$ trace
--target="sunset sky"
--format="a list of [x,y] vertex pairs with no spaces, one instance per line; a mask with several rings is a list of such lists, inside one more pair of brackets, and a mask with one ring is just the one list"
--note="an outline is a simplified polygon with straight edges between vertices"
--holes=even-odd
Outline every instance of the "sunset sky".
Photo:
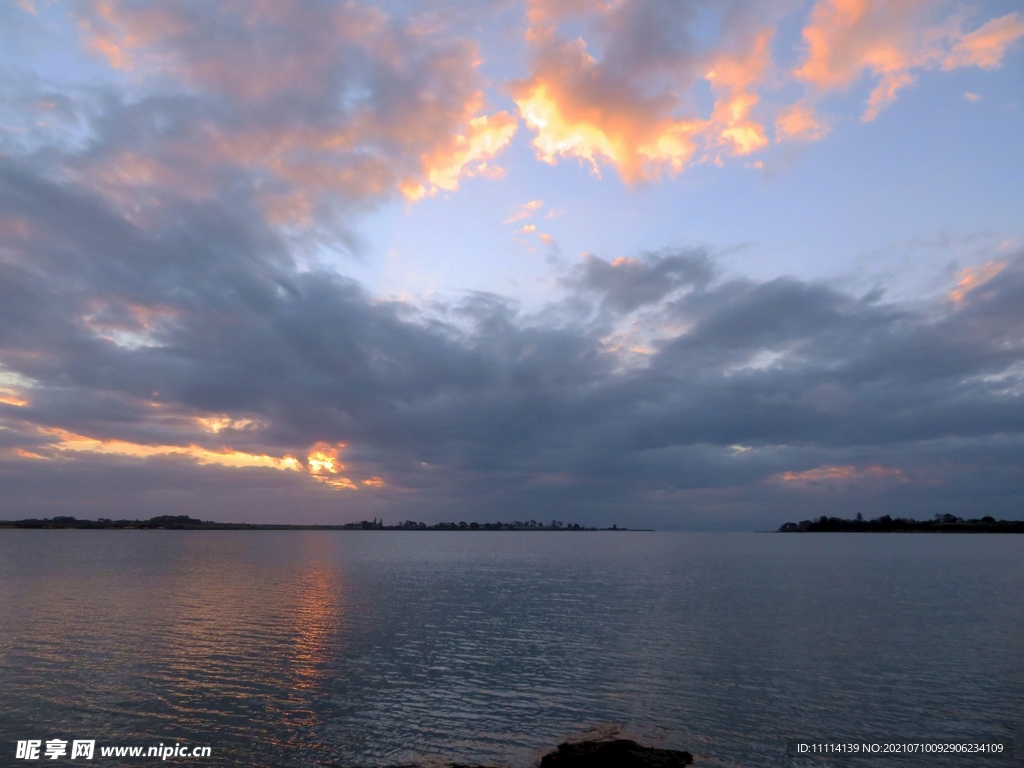
[[376,3],[324,0],[6,0],[0,3],[0,517],[142,517],[174,513],[224,521],[314,523],[529,519],[671,528],[763,529],[816,515],[1024,517],[1024,15],[1018,2],[915,0],[396,0]]

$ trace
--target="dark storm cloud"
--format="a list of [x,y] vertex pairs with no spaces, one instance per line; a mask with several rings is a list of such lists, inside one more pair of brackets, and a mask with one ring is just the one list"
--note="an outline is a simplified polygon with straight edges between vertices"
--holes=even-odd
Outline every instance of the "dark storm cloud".
[[[254,212],[210,199],[194,206],[177,201],[138,223],[87,187],[53,179],[30,164],[5,161],[0,167],[0,207],[5,235],[0,270],[0,358],[5,368],[37,383],[23,392],[28,405],[0,404],[3,480],[9,510],[35,514],[68,509],[72,497],[84,508],[200,510],[207,515],[272,519],[276,504],[305,520],[356,516],[496,518],[550,516],[626,522],[624,515],[658,524],[744,525],[817,510],[900,503],[901,511],[980,510],[1011,516],[1019,496],[1024,322],[1024,264],[1019,257],[963,297],[912,308],[789,278],[762,282],[720,279],[704,252],[666,252],[610,263],[592,255],[564,283],[575,296],[595,297],[618,318],[642,309],[652,339],[644,363],[628,362],[588,323],[526,314],[502,297],[478,293],[428,316],[407,305],[376,300],[344,277],[297,269],[284,242]],[[100,440],[232,448],[254,454],[304,456],[315,442],[347,444],[342,459],[362,476],[381,476],[387,487],[348,492],[317,485],[303,472],[199,466],[182,455],[150,458],[54,450],[57,429]],[[215,433],[198,432],[196,419],[213,414],[238,423]],[[10,453],[17,448],[49,458],[34,459]]]

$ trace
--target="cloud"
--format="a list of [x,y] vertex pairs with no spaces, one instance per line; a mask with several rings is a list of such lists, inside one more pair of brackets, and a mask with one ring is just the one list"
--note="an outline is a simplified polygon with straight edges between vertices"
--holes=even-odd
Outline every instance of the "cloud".
[[796,78],[810,84],[817,93],[848,87],[867,72],[877,79],[861,119],[873,121],[880,111],[895,100],[898,92],[916,81],[916,70],[939,67],[945,70],[972,65],[988,68],[998,67],[1008,46],[1024,34],[1024,17],[1015,13],[991,20],[969,34],[962,31],[962,18],[951,16],[941,20],[935,15],[939,5],[921,2],[888,3],[877,0],[817,0],[802,31],[806,49],[805,61],[792,72]]
[[274,3],[189,2],[174,4],[93,0],[79,6],[83,46],[105,57],[112,67],[134,71],[157,87],[146,98],[117,106],[97,129],[98,136],[90,151],[69,164],[80,179],[129,207],[148,196],[210,196],[243,187],[275,222],[296,225],[322,218],[332,206],[382,200],[397,190],[410,200],[457,188],[462,177],[501,175],[493,160],[506,147],[516,129],[516,119],[504,111],[486,113],[476,44],[459,37],[421,30],[392,19],[376,8],[355,3],[323,4],[296,0]]
[[878,466],[870,466],[862,468],[848,466],[825,466],[802,471],[789,471],[778,474],[773,478],[781,482],[803,485],[816,485],[828,482],[848,482],[860,480],[867,478],[893,478],[901,480],[905,479],[901,470],[897,469]]
[[[769,147],[760,93],[783,83],[772,59],[772,41],[779,26],[795,7],[778,4],[734,3],[723,9],[711,4],[662,0],[626,0],[617,3],[530,1],[524,38],[532,58],[530,76],[508,84],[526,126],[535,134],[532,143],[538,158],[550,164],[575,158],[599,176],[603,166],[612,166],[628,185],[675,175],[691,164],[753,154]],[[1024,17],[1014,13],[988,21],[972,32],[963,32],[964,16],[939,13],[948,4],[919,2],[886,3],[875,0],[817,0],[802,26],[804,49],[802,60],[787,76],[810,87],[802,100],[775,108],[775,141],[822,139],[830,129],[815,115],[815,102],[829,91],[849,88],[866,73],[876,80],[861,118],[870,122],[918,77],[920,70],[969,66],[998,67],[1008,47],[1024,33]],[[715,96],[710,113],[701,110],[697,96],[704,86]],[[708,20],[714,18],[716,38],[709,40]]]
[[43,431],[59,439],[51,445],[53,449],[62,452],[81,452],[105,455],[115,455],[143,459],[158,456],[180,456],[189,458],[200,464],[212,464],[234,468],[253,467],[270,468],[283,471],[300,471],[302,465],[292,456],[279,457],[246,453],[242,451],[222,450],[212,450],[195,445],[149,445],[113,439],[98,439],[56,428],[51,428]]
[[602,304],[619,312],[630,312],[644,305],[657,302],[679,289],[685,287],[703,288],[710,282],[713,272],[711,262],[703,250],[651,253],[638,258],[620,257],[610,262],[591,254],[585,256],[582,263],[565,282],[569,287],[601,296]]
[[[764,281],[724,278],[705,250],[669,250],[607,260],[591,254],[563,276],[564,299],[532,315],[499,296],[475,293],[424,316],[414,306],[377,300],[335,273],[298,270],[276,230],[225,205],[178,203],[171,218],[138,223],[90,188],[8,162],[0,166],[0,210],[28,224],[0,263],[1,462],[8,515],[51,513],[73,502],[107,516],[171,508],[151,496],[173,500],[177,513],[257,519],[338,519],[329,499],[345,493],[345,518],[374,517],[512,516],[524,504],[553,515],[570,504],[589,520],[625,523],[622,504],[650,524],[762,525],[783,522],[814,501],[798,488],[855,468],[848,504],[868,493],[875,506],[899,503],[902,512],[981,508],[1010,515],[1024,430],[1024,310],[1024,254],[1003,253],[1000,268],[975,268],[959,275],[958,300],[921,307],[868,302],[828,286],[787,278]],[[110,328],[134,329],[148,323],[154,344],[120,344]],[[876,477],[872,466],[903,473]]]
[[979,265],[966,268],[960,271],[957,276],[959,280],[955,287],[949,291],[948,298],[957,305],[961,304],[969,292],[988,282],[1006,267],[1006,263],[992,260],[983,265]]
[[819,120],[813,107],[805,104],[797,103],[781,109],[776,116],[775,125],[775,135],[776,141],[793,140],[818,140],[828,133],[830,128]]
[[749,48],[741,54],[720,53],[704,75],[717,96],[711,119],[714,132],[718,134],[717,143],[731,148],[730,154],[739,156],[746,155],[764,148],[768,144],[763,125],[750,116],[760,98],[756,89],[764,77],[768,61],[768,45],[773,33],[772,29],[763,29],[758,31],[749,44]]
[[539,208],[543,206],[543,200],[532,200],[518,207],[503,223],[507,225],[522,220],[533,217]]
[[[533,142],[538,158],[553,165],[559,158],[576,158],[590,166],[596,175],[603,164],[610,164],[630,184],[681,172],[702,148],[711,160],[723,154],[743,155],[767,145],[762,125],[750,116],[759,99],[755,86],[763,79],[768,62],[769,28],[747,30],[749,14],[734,14],[722,21],[730,26],[726,41],[712,52],[700,51],[687,28],[698,19],[698,5],[660,0],[631,1],[617,4],[531,2],[526,40],[534,58],[530,76],[509,86],[524,121],[536,134]],[[717,96],[711,116],[702,117],[685,96],[699,78],[707,81]],[[603,48],[596,52],[582,37],[574,40],[561,35],[559,24],[569,19],[583,21],[594,31],[590,41],[604,40]]]
[[942,67],[947,70],[959,67],[974,65],[984,69],[993,69],[1001,66],[1006,49],[1013,43],[1024,35],[1024,14],[1012,13],[989,21],[976,30],[957,39],[950,52],[942,61]]

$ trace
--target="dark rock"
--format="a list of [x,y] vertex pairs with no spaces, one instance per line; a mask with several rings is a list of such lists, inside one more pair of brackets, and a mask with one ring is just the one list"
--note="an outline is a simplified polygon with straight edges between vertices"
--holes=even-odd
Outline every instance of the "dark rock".
[[631,740],[617,739],[596,741],[568,742],[560,744],[557,750],[546,755],[541,759],[540,768],[679,768],[690,765],[694,760],[690,752],[645,747]]

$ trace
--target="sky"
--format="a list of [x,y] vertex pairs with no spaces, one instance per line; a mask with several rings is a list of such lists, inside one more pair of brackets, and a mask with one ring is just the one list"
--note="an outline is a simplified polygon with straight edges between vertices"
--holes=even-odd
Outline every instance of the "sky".
[[190,516],[223,521],[293,523],[538,520],[670,529],[765,530],[818,515],[1023,517],[1024,503],[1024,18],[1018,2],[921,0],[188,0],[3,0],[0,4],[0,518]]

